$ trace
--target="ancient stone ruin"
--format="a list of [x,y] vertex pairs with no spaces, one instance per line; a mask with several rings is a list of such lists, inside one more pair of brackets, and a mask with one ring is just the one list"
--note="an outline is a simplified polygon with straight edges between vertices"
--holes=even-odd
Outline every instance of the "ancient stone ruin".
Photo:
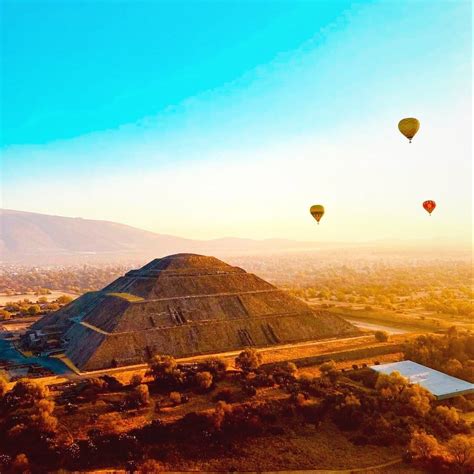
[[260,347],[349,335],[357,332],[353,326],[342,319],[324,312],[315,311],[305,303],[241,268],[231,266],[213,257],[190,254],[177,254],[154,260],[138,270],[132,270],[100,291],[87,293],[60,310],[44,317],[32,326],[29,337],[36,342],[51,332],[61,333],[62,344],[67,357],[82,371],[86,371],[144,363],[157,354],[168,354],[178,357],[225,352],[250,347]]

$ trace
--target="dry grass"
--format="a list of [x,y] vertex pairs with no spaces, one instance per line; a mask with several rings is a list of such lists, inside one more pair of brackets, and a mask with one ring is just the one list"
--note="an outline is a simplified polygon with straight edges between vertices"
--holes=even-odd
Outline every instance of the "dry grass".
[[[180,447],[179,452],[173,451],[171,446],[163,458],[163,447],[156,451],[156,456],[161,459],[163,470],[196,471],[268,471],[289,470],[340,469],[367,467],[384,463],[402,455],[399,449],[370,446],[356,446],[351,443],[346,436],[331,423],[327,422],[316,428],[312,425],[304,425],[296,423],[285,423],[284,434],[258,436],[250,439],[234,441],[228,449],[207,452],[201,448],[199,452],[194,451],[189,446]],[[152,450],[149,455],[154,455]]]
[[[401,313],[380,308],[374,307],[372,311],[350,307],[335,307],[327,309],[329,312],[340,317],[369,322],[382,325],[405,329],[431,331],[444,330],[454,325],[470,330],[474,330],[474,325],[472,321],[468,322],[464,318],[450,319],[446,317],[439,317],[421,310],[411,309],[413,310],[405,310]],[[317,307],[319,305],[311,305]]]
[[[357,364],[359,367],[363,364],[367,364],[368,366],[373,365],[375,361],[379,361],[381,363],[386,363],[395,362],[403,360],[403,353],[399,352],[394,352],[396,353],[382,355],[375,357],[367,358],[336,362],[337,369],[351,369],[353,364]],[[319,377],[321,374],[318,366],[312,366],[299,369],[298,373],[301,375],[305,375],[315,377]]]
[[128,293],[107,293],[107,296],[112,296],[120,298],[130,302],[138,302],[143,301],[145,300],[141,297]]

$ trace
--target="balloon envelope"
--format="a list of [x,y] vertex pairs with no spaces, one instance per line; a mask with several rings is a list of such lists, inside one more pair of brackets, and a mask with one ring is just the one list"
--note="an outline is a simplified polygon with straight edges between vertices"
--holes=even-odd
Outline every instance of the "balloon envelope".
[[420,127],[420,125],[419,121],[415,118],[404,118],[399,122],[398,127],[400,131],[410,142],[411,143],[412,138],[415,136],[418,131]]
[[311,205],[310,212],[311,214],[318,223],[318,225],[320,220],[324,214],[325,211],[323,206],[321,205],[313,205],[312,207]]
[[431,216],[431,214],[436,207],[436,203],[432,200],[428,200],[423,202],[423,207]]

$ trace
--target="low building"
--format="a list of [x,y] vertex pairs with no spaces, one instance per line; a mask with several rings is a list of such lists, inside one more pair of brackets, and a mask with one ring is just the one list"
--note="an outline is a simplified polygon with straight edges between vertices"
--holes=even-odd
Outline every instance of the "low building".
[[442,400],[462,395],[474,394],[474,384],[468,382],[409,360],[372,366],[370,367],[375,371],[389,375],[394,372],[398,372],[412,384],[418,384],[427,390],[438,400]]

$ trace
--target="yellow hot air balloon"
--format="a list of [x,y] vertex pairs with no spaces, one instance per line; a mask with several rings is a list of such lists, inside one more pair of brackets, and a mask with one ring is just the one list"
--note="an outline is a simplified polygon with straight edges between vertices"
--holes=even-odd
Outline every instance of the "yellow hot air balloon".
[[418,131],[420,126],[420,125],[419,121],[415,118],[404,118],[399,122],[398,127],[400,131],[409,141],[411,144],[411,141]]
[[313,205],[312,207],[311,205],[310,212],[311,214],[317,222],[319,226],[319,222],[322,217],[323,216],[325,211],[323,206],[321,205]]

